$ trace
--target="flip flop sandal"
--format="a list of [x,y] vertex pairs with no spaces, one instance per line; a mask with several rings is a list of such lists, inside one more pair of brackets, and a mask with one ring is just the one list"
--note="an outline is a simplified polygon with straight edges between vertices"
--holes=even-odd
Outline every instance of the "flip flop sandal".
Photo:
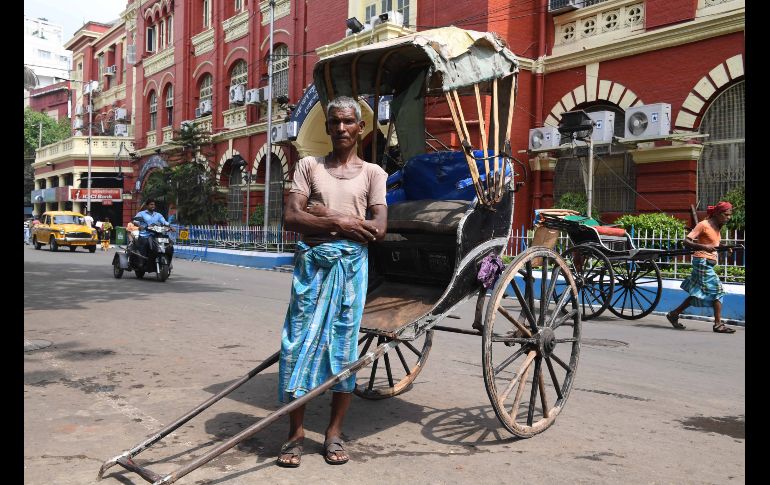
[[722,322],[722,324],[713,327],[713,332],[718,333],[726,333],[730,334],[735,333],[735,329],[730,328],[726,326]]
[[679,316],[674,317],[669,313],[666,314],[666,319],[671,323],[674,328],[679,329],[686,329],[685,325],[679,322]]
[[282,445],[278,459],[276,460],[276,464],[281,467],[292,468],[299,467],[300,462],[294,463],[291,461],[283,461],[280,459],[289,456],[289,460],[292,460],[296,455],[301,461],[301,456],[303,452],[303,441],[301,440],[287,442]]
[[338,437],[332,437],[332,438],[324,442],[324,449],[325,451],[324,458],[327,463],[331,465],[341,465],[347,463],[349,460],[349,458],[345,458],[344,460],[332,460],[329,456],[330,453],[334,453],[336,457],[341,452],[346,452],[342,445],[342,440]]

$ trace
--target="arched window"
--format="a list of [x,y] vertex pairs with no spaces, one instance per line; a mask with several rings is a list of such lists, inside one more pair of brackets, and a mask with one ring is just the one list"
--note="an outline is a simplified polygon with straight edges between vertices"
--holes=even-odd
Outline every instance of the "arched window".
[[240,60],[236,62],[231,71],[231,86],[234,86],[240,84],[246,85],[248,82],[248,69],[246,61]]
[[200,96],[199,100],[202,101],[207,100],[211,101],[213,96],[213,88],[212,90],[213,82],[213,77],[209,74],[205,74],[200,83]]
[[157,125],[157,96],[154,90],[150,95],[149,100],[149,130],[151,131],[156,129]]
[[731,189],[744,186],[745,182],[745,83],[741,81],[726,89],[711,102],[702,119],[699,132],[710,135],[703,142],[704,147],[698,163],[698,178],[697,197],[700,210],[704,210],[706,206],[715,204]]
[[173,85],[169,84],[166,90],[165,96],[166,118],[166,126],[172,126],[173,122]]
[[289,55],[288,46],[284,44],[277,44],[273,50],[273,98],[283,95],[288,95],[289,84]]
[[284,190],[283,177],[283,170],[281,161],[274,153],[271,158],[270,169],[269,206],[269,214],[267,215],[268,225],[274,227],[278,227],[282,225],[283,213],[283,194]]
[[[607,144],[594,146],[593,206],[601,212],[629,212],[635,210],[635,165],[631,156],[621,146],[613,145],[611,152]],[[554,204],[558,204],[559,198],[567,192],[587,193],[588,146],[575,147],[575,155],[566,155],[558,159],[555,170],[553,190]],[[589,113],[608,110],[615,114],[614,129],[615,136],[623,136],[625,111],[618,106],[602,101],[580,105],[573,110],[581,109]]]

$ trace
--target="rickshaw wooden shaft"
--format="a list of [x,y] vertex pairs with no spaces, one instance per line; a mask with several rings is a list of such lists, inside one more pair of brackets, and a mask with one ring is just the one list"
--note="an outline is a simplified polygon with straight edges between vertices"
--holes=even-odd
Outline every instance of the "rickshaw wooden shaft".
[[353,373],[368,365],[399,344],[399,341],[392,340],[379,346],[374,350],[369,352],[317,387],[303,396],[280,408],[243,431],[227,440],[181,468],[165,476],[161,476],[156,473],[133,462],[131,458],[155,443],[193,417],[264,369],[277,362],[279,353],[277,352],[255,369],[225,390],[205,402],[155,435],[128,451],[102,464],[98,478],[101,479],[105,470],[115,464],[119,464],[126,469],[138,474],[147,481],[156,485],[173,483],[236,445],[249,438],[281,417],[310,401]]

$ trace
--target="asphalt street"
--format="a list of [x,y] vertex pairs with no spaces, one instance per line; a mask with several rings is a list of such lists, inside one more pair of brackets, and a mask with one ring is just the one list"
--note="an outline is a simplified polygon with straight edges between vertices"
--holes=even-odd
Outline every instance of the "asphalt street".
[[[481,362],[481,338],[437,331],[428,362],[409,393],[376,402],[354,398],[344,426],[350,462],[343,466],[328,466],[321,454],[330,401],[327,393],[309,404],[306,416],[307,438],[300,468],[280,469],[273,463],[289,428],[285,418],[177,481],[184,484],[323,483],[424,483],[428,484],[495,483],[745,483],[745,327],[738,327],[734,335],[712,333],[709,322],[686,320],[687,330],[674,330],[664,318],[652,315],[635,322],[606,317],[584,322],[580,358],[574,388],[564,409],[552,427],[531,439],[516,439],[500,426],[485,391]],[[134,446],[248,372],[278,349],[292,275],[285,273],[179,260],[166,283],[129,274],[114,280],[110,263],[115,250],[105,253],[36,251],[24,246],[24,484],[94,484],[102,462]],[[134,459],[161,475],[172,472],[277,408],[277,366],[273,366]],[[117,466],[110,469],[100,484],[141,484],[145,480]],[[470,329],[474,307],[471,300],[440,324]]]

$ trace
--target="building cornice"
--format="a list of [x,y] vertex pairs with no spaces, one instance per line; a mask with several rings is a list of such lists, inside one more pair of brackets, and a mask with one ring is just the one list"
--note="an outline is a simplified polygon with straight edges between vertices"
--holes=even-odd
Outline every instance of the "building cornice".
[[642,53],[674,47],[689,43],[700,41],[745,30],[745,9],[740,9],[709,17],[697,18],[692,21],[677,25],[653,30],[628,37],[623,40],[612,42],[596,47],[566,54],[546,57],[545,62],[545,72],[549,73],[600,62],[637,55]]
[[685,145],[645,148],[633,150],[628,150],[636,164],[689,160],[698,160],[703,149],[703,145],[699,144],[685,144]]

